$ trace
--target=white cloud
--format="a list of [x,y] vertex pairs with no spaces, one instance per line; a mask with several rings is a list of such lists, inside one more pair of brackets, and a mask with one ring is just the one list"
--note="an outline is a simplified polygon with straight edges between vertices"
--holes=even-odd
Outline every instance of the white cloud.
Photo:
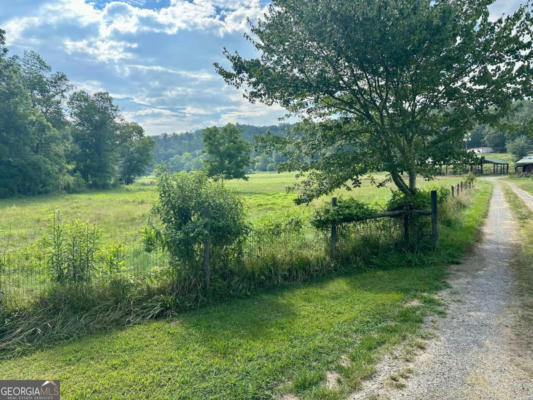
[[123,41],[108,40],[104,41],[98,40],[88,40],[72,41],[67,39],[64,42],[66,54],[80,53],[84,53],[93,57],[98,61],[104,62],[113,61],[119,61],[125,59],[131,58],[134,56],[127,49],[137,48],[137,44]]
[[[218,0],[172,0],[168,7],[156,10],[142,8],[131,4],[139,5],[143,2],[111,1],[102,9],[98,9],[86,0],[59,0],[45,3],[36,9],[34,15],[15,18],[4,23],[10,45],[23,40],[24,30],[42,26],[55,26],[62,23],[76,24],[77,27],[90,27],[94,31],[92,36],[81,41],[74,41],[67,36],[63,42],[69,51],[82,51],[86,48],[86,53],[94,57],[98,51],[103,53],[97,58],[101,61],[116,61],[128,57],[124,49],[136,47],[134,42],[127,45],[113,37],[118,34],[135,34],[141,32],[154,32],[172,35],[182,30],[210,31],[222,36],[229,33],[246,31],[248,18],[253,20],[262,15],[263,11],[258,0],[243,1],[239,0],[222,1]],[[97,45],[85,46],[88,42],[98,43]],[[119,52],[115,58],[110,53],[115,51]]]
[[119,73],[129,76],[133,70],[144,72],[151,72],[164,73],[174,75],[196,81],[202,82],[211,81],[219,79],[217,75],[202,69],[203,70],[190,71],[192,70],[181,70],[173,68],[157,65],[128,64],[117,64],[116,68]]

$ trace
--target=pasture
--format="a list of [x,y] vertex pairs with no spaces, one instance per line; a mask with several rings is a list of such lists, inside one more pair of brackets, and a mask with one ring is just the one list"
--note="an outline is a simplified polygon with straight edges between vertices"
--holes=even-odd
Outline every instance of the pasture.
[[[138,180],[135,184],[104,191],[90,191],[79,194],[61,194],[5,199],[0,199],[0,211],[2,215],[0,222],[0,234],[3,245],[10,249],[20,249],[37,240],[45,231],[54,212],[59,210],[65,219],[77,219],[96,224],[101,230],[105,240],[120,241],[129,247],[135,246],[139,239],[139,231],[147,222],[151,208],[157,196],[154,178],[146,177]],[[376,188],[369,178],[364,179],[361,187],[350,191],[340,190],[309,205],[294,205],[295,193],[287,193],[287,189],[297,181],[292,173],[257,173],[250,176],[248,181],[238,180],[227,181],[226,185],[244,198],[250,220],[255,221],[264,218],[276,218],[286,213],[296,213],[303,216],[309,216],[318,202],[328,201],[330,197],[337,196],[353,197],[362,201],[382,205],[390,198],[392,185]],[[447,177],[428,182],[421,182],[421,187],[449,186],[460,181],[459,177]]]

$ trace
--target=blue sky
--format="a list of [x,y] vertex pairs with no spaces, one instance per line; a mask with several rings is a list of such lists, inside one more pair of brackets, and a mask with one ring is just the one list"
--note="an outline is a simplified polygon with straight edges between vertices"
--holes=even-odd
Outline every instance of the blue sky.
[[[12,54],[22,54],[25,49],[37,50],[56,70],[65,72],[77,87],[92,92],[105,89],[111,93],[127,119],[140,123],[150,135],[166,132],[181,132],[229,122],[247,123],[261,125],[276,124],[284,112],[281,108],[248,103],[235,88],[226,86],[214,70],[213,63],[223,61],[222,47],[237,51],[245,55],[251,55],[253,50],[243,37],[248,28],[247,19],[255,20],[262,15],[268,0],[0,0],[0,28],[6,30],[8,47]],[[497,0],[491,9],[494,17],[512,12],[522,0]]]

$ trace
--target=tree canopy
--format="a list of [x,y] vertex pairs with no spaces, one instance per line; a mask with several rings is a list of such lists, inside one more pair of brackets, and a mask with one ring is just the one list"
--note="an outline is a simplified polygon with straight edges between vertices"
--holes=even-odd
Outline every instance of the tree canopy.
[[532,57],[530,4],[521,7],[512,15],[492,21],[488,8],[493,0],[416,0],[408,1],[386,0],[273,0],[265,16],[254,27],[248,37],[260,55],[256,58],[248,59],[224,49],[230,68],[215,64],[218,73],[230,84],[243,89],[249,101],[280,105],[303,120],[300,129],[305,133],[269,141],[271,147],[283,150],[290,159],[282,168],[309,172],[303,184],[302,200],[306,201],[348,183],[358,186],[361,175],[377,170],[387,171],[398,188],[407,194],[415,191],[417,174],[431,176],[433,163],[455,160],[465,154],[463,139],[476,122],[493,123],[508,113],[513,102],[531,95]]
[[246,174],[246,168],[251,164],[250,155],[252,148],[250,143],[242,138],[242,133],[234,124],[228,124],[220,129],[216,127],[207,128],[203,132],[203,139],[205,150],[207,156],[204,163],[208,176],[213,177],[221,177],[224,179],[247,179]]
[[26,51],[22,58],[15,56],[8,57],[8,52],[5,46],[5,32],[0,29],[0,198],[15,195],[32,195],[64,190],[69,191],[81,190],[84,186],[105,187],[117,182],[131,183],[135,177],[145,172],[150,162],[154,144],[153,140],[144,137],[142,128],[138,127],[133,135],[125,134],[131,124],[124,122],[109,93],[103,92],[92,95],[82,91],[72,93],[72,86],[64,73],[54,71],[40,55],[32,51]]

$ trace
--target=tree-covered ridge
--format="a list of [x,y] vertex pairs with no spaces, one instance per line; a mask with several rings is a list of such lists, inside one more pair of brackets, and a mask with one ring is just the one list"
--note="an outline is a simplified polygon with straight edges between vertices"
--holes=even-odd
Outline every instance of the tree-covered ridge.
[[508,152],[513,154],[516,159],[521,158],[529,152],[533,150],[533,100],[517,102],[513,107],[513,112],[496,126],[480,125],[473,129],[467,137],[467,147],[472,148],[485,146],[491,147],[497,152]]
[[152,158],[153,140],[144,136],[143,128],[136,124],[125,121],[108,93],[101,92],[91,95],[84,91],[75,91],[64,73],[56,72],[34,51],[26,51],[23,57],[9,56],[5,43],[5,32],[0,29],[0,197],[19,195],[31,195],[61,191],[79,191],[86,187],[103,188],[120,183],[129,184],[138,176],[144,173]]
[[[155,162],[166,164],[168,169],[172,171],[187,171],[198,170],[202,168],[205,157],[204,151],[203,130],[197,130],[193,132],[166,134],[153,137],[155,141]],[[269,133],[274,136],[285,136],[292,125],[288,124],[284,124],[269,126],[257,126],[241,124],[235,125],[241,132],[242,138],[253,146],[256,146],[256,137],[264,137]],[[251,155],[251,164],[247,172],[260,171],[272,171],[276,170],[276,164],[285,160],[280,153],[275,151],[266,153],[257,152],[252,148]]]

